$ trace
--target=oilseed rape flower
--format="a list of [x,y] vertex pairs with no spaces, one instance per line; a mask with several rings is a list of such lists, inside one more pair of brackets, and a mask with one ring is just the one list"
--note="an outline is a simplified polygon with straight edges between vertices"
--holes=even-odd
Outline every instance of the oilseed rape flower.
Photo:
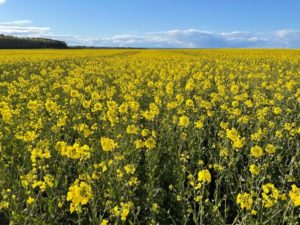
[[130,164],[128,164],[124,166],[124,168],[126,172],[126,173],[131,174],[133,174],[134,173],[136,169],[134,165]]
[[70,208],[70,212],[79,211],[81,206],[83,206],[87,204],[92,197],[93,196],[91,186],[85,182],[83,181],[76,180],[74,184],[73,185],[69,187],[69,190],[67,194],[67,201],[71,201]]
[[78,143],[74,143],[72,146],[66,145],[68,144],[62,141],[60,141],[56,143],[55,147],[58,152],[63,156],[65,156],[72,159],[76,159],[85,160],[89,158],[90,158],[91,154],[89,146],[87,145],[80,146]]
[[244,208],[248,210],[250,210],[251,209],[253,204],[253,200],[251,194],[244,192],[246,193],[240,193],[237,195],[237,199],[236,200],[238,204],[239,204],[242,209],[244,209]]
[[27,105],[28,109],[33,110],[37,110],[39,105],[37,100],[30,100]]
[[34,141],[37,137],[38,136],[35,131],[27,131],[24,135],[22,139],[26,142],[30,142]]
[[232,141],[233,145],[233,147],[239,149],[243,147],[244,146],[245,138],[242,138],[239,133],[235,128],[230,128],[232,129],[226,129],[226,137]]
[[125,208],[122,208],[121,215],[121,220],[124,221],[125,221],[130,211],[129,210],[127,207],[123,207]]
[[[139,140],[135,140],[134,142],[136,149],[140,149],[144,147],[145,145],[145,144],[142,140],[138,139]],[[148,145],[149,147],[149,142]]]
[[265,148],[265,151],[269,154],[274,154],[276,150],[276,147],[275,146],[271,144],[267,144]]
[[258,146],[253,146],[255,147],[251,147],[250,152],[251,150],[251,155],[256,158],[260,158],[263,154],[263,149],[262,148]]
[[35,199],[31,197],[29,197],[26,201],[27,204],[30,205],[34,203]]
[[277,107],[275,107],[273,111],[274,113],[274,114],[278,115],[281,114],[282,111],[281,108]]
[[273,184],[269,183],[262,186],[263,193],[262,191],[262,204],[263,204],[265,208],[266,206],[267,208],[271,207],[277,203],[279,196],[279,192],[275,187]]
[[128,125],[126,131],[128,134],[137,134],[138,132],[138,128],[134,125]]
[[152,137],[148,138],[144,143],[144,145],[145,145],[147,149],[151,150],[151,149],[155,148],[156,144],[155,138],[154,140]]
[[202,183],[210,183],[211,181],[211,176],[210,172],[206,169],[204,170],[202,170],[198,172],[198,181]]
[[300,188],[299,188],[294,184],[291,186],[291,190],[289,192],[289,196],[292,201],[292,202],[295,207],[300,206]]
[[57,108],[57,104],[51,100],[47,99],[46,104],[45,102],[45,107],[48,112],[52,112],[53,111]]
[[249,172],[250,171],[252,175],[258,175],[260,173],[260,169],[257,165],[253,164],[251,164],[249,168]]
[[203,128],[204,127],[204,123],[200,120],[199,120],[195,122],[195,127],[199,129]]
[[107,152],[112,151],[116,148],[117,148],[118,145],[117,144],[114,140],[106,137],[101,137],[100,141],[103,151]]
[[148,129],[144,129],[141,131],[141,135],[144,137],[146,137],[150,135],[150,131]]
[[189,124],[189,118],[186,116],[181,116],[179,119],[178,125],[183,127],[187,127]]
[[237,149],[239,149],[243,147],[245,142],[245,138],[239,138],[234,141],[233,142],[233,147]]
[[100,223],[100,225],[108,225],[109,223],[110,222],[106,219],[103,219]]

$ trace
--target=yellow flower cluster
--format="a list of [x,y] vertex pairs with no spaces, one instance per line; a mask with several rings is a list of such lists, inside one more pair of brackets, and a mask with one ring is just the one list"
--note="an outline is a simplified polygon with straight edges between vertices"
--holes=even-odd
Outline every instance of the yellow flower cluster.
[[76,180],[74,184],[69,187],[69,190],[67,194],[67,201],[71,201],[70,207],[70,211],[71,213],[75,211],[80,211],[82,206],[86,205],[92,197],[92,189],[90,185],[83,181],[77,180]]
[[211,181],[211,176],[210,172],[206,169],[207,170],[202,170],[198,172],[198,181],[204,183],[210,183]]
[[267,208],[271,207],[277,203],[279,195],[279,191],[274,186],[274,184],[269,183],[262,186],[263,193],[262,191],[262,204],[263,204],[265,208],[266,206]]
[[289,191],[289,195],[292,201],[294,206],[300,206],[300,188],[299,188],[295,185],[293,184],[291,188],[292,188],[290,192]]
[[65,156],[72,159],[77,159],[84,160],[90,158],[91,155],[89,146],[85,145],[81,146],[77,143],[76,143],[71,146],[67,145],[68,144],[62,141],[60,141],[56,143],[55,147],[58,152],[63,156]]
[[235,128],[231,128],[233,129],[228,129],[226,130],[226,134],[227,138],[229,138],[233,143],[233,147],[239,149],[243,147],[244,146],[245,138],[241,138],[238,132]]
[[108,152],[114,150],[118,145],[113,141],[115,140],[105,137],[101,137],[101,140],[100,140],[103,151],[104,151]]
[[239,193],[237,196],[237,202],[243,210],[243,208],[250,210],[251,209],[253,204],[253,200],[251,194],[247,193]]

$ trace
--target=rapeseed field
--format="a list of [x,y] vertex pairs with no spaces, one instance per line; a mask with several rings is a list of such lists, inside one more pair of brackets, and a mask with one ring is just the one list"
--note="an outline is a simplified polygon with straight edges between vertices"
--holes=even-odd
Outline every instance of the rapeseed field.
[[226,224],[255,225],[300,224],[300,50],[142,50],[126,49],[115,50],[0,50],[0,217],[11,225],[24,224],[28,225],[85,224],[99,225],[116,224],[178,224],[217,225]]

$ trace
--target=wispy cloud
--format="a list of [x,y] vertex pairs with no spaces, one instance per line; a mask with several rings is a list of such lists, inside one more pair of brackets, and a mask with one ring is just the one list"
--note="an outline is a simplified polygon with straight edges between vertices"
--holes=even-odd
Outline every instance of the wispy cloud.
[[111,47],[135,47],[170,48],[300,48],[300,30],[294,30],[284,29],[271,32],[257,32],[243,31],[221,32],[214,32],[197,29],[182,29],[162,31],[161,32],[135,33],[122,34],[105,37],[84,37],[76,35],[58,35],[52,32],[50,28],[48,27],[33,26],[31,20],[16,20],[18,21],[4,22],[0,22],[0,34],[35,37],[41,37],[52,38],[65,41],[70,45],[102,46]]
[[25,36],[39,36],[46,35],[46,33],[51,29],[48,27],[42,27],[32,26],[32,21],[30,20],[16,20],[18,21],[0,22],[0,34],[8,35]]
[[0,0],[0,5],[5,3],[7,1],[5,0]]
[[294,30],[279,30],[267,33],[256,33],[244,31],[222,32],[213,32],[196,29],[189,29],[185,30],[172,30],[160,32],[156,32],[136,34],[123,34],[100,38],[80,38],[75,36],[73,37],[66,37],[65,40],[69,43],[98,46],[135,47],[176,48],[300,48],[300,31]]
[[0,25],[17,25],[22,26],[27,24],[31,24],[33,22],[30,20],[15,20],[17,21],[2,22],[0,22]]

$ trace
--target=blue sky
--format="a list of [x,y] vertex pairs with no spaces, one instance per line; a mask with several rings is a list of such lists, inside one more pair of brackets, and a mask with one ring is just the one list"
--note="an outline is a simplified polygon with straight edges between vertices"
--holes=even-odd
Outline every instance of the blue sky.
[[47,37],[61,39],[72,45],[118,46],[141,47],[210,47],[269,47],[300,48],[300,0],[192,0],[0,0],[0,33],[23,36]]

